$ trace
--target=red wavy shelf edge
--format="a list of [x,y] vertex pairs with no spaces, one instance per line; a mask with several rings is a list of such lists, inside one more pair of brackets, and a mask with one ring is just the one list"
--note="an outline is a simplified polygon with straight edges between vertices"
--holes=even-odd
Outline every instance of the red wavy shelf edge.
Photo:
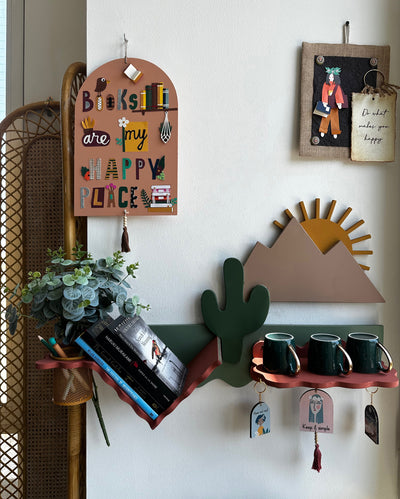
[[48,356],[43,359],[36,361],[36,367],[41,370],[45,370],[59,368],[66,368],[71,369],[81,367],[89,368],[97,372],[105,382],[115,390],[119,398],[131,406],[138,416],[147,421],[151,429],[155,429],[165,417],[174,411],[179,404],[193,392],[195,388],[209,376],[213,370],[222,363],[221,355],[220,342],[219,338],[215,337],[212,341],[205,346],[187,365],[188,370],[184,386],[181,395],[164,411],[154,420],[153,420],[130,398],[100,366],[93,361],[88,359],[73,360],[65,361],[54,359]]
[[262,381],[271,386],[279,388],[307,387],[316,388],[343,387],[343,388],[360,389],[370,387],[376,387],[393,388],[399,385],[397,371],[393,369],[387,373],[380,372],[371,374],[366,374],[353,372],[348,375],[330,376],[314,374],[307,370],[308,364],[307,356],[308,352],[308,343],[301,347],[296,346],[296,353],[298,354],[301,366],[300,372],[294,376],[268,373],[263,366],[263,339],[254,344],[252,349],[253,357],[250,372],[252,379],[256,381]]

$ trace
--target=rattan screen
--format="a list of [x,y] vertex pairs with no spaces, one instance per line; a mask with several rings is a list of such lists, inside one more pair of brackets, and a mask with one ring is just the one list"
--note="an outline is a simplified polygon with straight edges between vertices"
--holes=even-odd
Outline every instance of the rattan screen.
[[[1,272],[2,288],[6,285],[10,288],[25,280],[26,270],[45,270],[47,248],[57,248],[63,245],[63,214],[62,169],[59,106],[55,104],[47,105],[40,103],[22,108],[7,117],[0,125],[1,147]],[[37,371],[34,362],[45,355],[44,347],[37,338],[38,332],[28,318],[12,338],[6,331],[2,320],[0,359],[2,378],[0,393],[2,404],[0,411],[1,441],[1,498],[67,498],[67,413],[65,408],[52,404],[52,371]],[[39,331],[44,336],[51,336],[52,329]],[[6,303],[2,292],[1,309],[3,315]]]

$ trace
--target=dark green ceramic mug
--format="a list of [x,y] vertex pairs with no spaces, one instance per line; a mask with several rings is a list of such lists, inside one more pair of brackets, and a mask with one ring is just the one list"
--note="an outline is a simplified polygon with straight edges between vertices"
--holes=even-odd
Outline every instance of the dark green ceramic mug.
[[[341,374],[347,375],[351,373],[353,368],[352,359],[342,346],[340,337],[332,334],[322,333],[317,333],[310,336],[308,354],[308,370],[316,374],[333,376]],[[344,366],[344,359],[346,359],[348,367],[346,370]]]
[[300,361],[295,351],[295,342],[294,338],[291,334],[279,332],[272,332],[265,335],[263,353],[263,365],[268,372],[275,374],[281,374],[292,375],[297,374],[300,370]]
[[[369,333],[359,332],[354,332],[349,334],[347,338],[346,349],[353,361],[353,371],[361,373],[376,373],[380,371],[387,372],[391,370],[393,366],[393,364],[391,356],[387,349],[379,342],[378,336]],[[387,367],[383,367],[381,360],[381,351],[384,353],[387,359]]]

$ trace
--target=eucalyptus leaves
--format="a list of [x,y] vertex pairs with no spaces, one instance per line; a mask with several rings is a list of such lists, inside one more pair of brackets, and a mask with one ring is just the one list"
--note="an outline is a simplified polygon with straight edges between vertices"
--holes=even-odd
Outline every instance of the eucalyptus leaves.
[[95,260],[77,243],[73,251],[73,260],[65,258],[65,254],[62,248],[55,251],[48,250],[50,263],[43,275],[36,271],[28,273],[28,283],[21,289],[21,299],[17,305],[12,304],[18,293],[18,285],[12,292],[6,288],[6,292],[11,294],[10,299],[11,303],[7,308],[6,315],[11,335],[15,332],[19,318],[23,316],[22,309],[23,304],[30,304],[30,316],[38,320],[38,328],[51,321],[57,320],[54,325],[55,335],[66,343],[70,343],[86,328],[112,311],[113,305],[117,305],[120,315],[129,316],[138,315],[143,307],[148,310],[149,306],[140,305],[138,296],[128,297],[127,289],[131,285],[126,281],[128,277],[135,278],[134,272],[138,269],[139,263],[132,264],[125,267],[125,273],[122,269],[125,261],[120,252],[115,252],[112,257],[103,258]]

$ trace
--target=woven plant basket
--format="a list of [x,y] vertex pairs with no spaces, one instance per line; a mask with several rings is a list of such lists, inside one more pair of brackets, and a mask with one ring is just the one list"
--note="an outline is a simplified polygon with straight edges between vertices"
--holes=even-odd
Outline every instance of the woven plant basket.
[[93,395],[92,386],[92,371],[88,368],[83,366],[70,368],[69,363],[82,360],[86,357],[79,355],[80,351],[72,347],[67,347],[63,349],[69,357],[63,358],[51,356],[61,364],[65,364],[65,367],[59,367],[54,369],[53,386],[53,403],[57,405],[66,406],[80,405],[91,399]]

